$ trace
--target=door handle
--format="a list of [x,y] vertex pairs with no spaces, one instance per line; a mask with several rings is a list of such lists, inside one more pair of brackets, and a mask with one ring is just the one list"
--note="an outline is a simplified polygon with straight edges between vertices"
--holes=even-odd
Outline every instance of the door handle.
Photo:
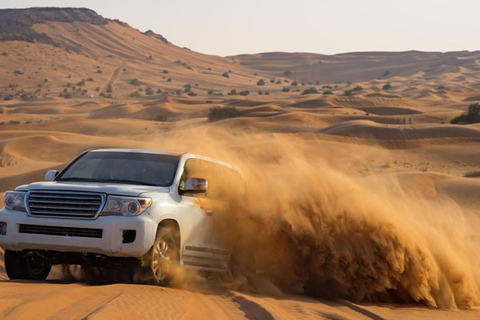
[[208,216],[214,215],[213,214],[214,212],[210,209],[208,209],[205,211]]

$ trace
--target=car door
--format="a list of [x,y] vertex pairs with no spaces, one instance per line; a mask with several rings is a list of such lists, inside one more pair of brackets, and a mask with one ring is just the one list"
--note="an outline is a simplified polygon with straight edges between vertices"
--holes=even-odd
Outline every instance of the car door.
[[[209,161],[197,159],[188,159],[185,164],[184,173],[181,178],[179,192],[182,198],[182,205],[186,207],[189,214],[189,218],[194,228],[186,237],[183,242],[182,255],[183,264],[187,266],[197,267],[202,269],[223,270],[227,269],[231,251],[228,247],[228,228],[227,224],[228,204],[218,196],[219,190],[223,187],[219,181],[221,180],[221,166],[215,163]],[[208,187],[206,193],[188,193],[182,191],[182,186],[188,178],[199,178],[208,180]]]

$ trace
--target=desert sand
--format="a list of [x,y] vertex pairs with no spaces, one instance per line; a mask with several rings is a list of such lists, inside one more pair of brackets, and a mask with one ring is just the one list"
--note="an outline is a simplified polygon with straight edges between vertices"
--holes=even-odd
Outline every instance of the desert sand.
[[[62,21],[53,10],[52,17],[41,16],[30,28],[37,34],[46,34],[49,40],[21,41],[18,35],[0,42],[0,194],[19,185],[41,180],[47,169],[60,169],[82,150],[113,147],[195,152],[231,162],[243,172],[249,195],[234,205],[236,209],[226,220],[231,241],[246,254],[239,256],[231,283],[221,283],[187,271],[170,288],[126,283],[123,278],[94,284],[56,267],[46,282],[8,281],[3,266],[3,250],[0,265],[0,317],[8,319],[51,318],[94,319],[238,319],[480,319],[480,124],[450,124],[450,120],[466,111],[469,104],[480,101],[480,52],[453,52],[353,53],[331,56],[301,53],[272,53],[226,57],[209,56],[176,46],[157,34],[141,32],[123,23],[109,20]],[[208,119],[211,107],[236,107],[237,117],[213,121]],[[302,94],[305,89],[316,87],[317,94]]]

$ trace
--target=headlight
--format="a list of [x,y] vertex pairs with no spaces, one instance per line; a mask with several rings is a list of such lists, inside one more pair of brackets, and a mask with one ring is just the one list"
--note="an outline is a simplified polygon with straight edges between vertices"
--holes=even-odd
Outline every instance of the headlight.
[[124,197],[108,196],[107,201],[105,207],[100,215],[105,216],[135,216],[140,214],[143,212],[151,205],[152,201],[150,198],[142,198]]
[[12,210],[22,211],[26,212],[25,205],[25,201],[24,203],[26,193],[24,192],[12,191],[8,191],[4,193],[4,198],[5,208]]

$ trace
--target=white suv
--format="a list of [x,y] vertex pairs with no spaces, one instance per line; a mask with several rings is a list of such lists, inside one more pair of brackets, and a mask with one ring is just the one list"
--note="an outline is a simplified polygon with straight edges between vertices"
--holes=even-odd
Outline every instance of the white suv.
[[226,212],[214,212],[224,200],[223,195],[231,183],[239,182],[240,176],[228,163],[188,153],[179,154],[142,150],[104,149],[83,152],[60,172],[51,170],[45,175],[46,182],[38,182],[21,186],[4,194],[5,206],[0,212],[0,246],[5,249],[5,267],[9,279],[23,279],[44,280],[48,275],[53,264],[73,264],[128,268],[132,276],[140,270],[148,273],[156,284],[167,284],[173,264],[213,271],[227,271],[231,252],[219,235],[220,230],[225,230],[224,221],[220,216]]

